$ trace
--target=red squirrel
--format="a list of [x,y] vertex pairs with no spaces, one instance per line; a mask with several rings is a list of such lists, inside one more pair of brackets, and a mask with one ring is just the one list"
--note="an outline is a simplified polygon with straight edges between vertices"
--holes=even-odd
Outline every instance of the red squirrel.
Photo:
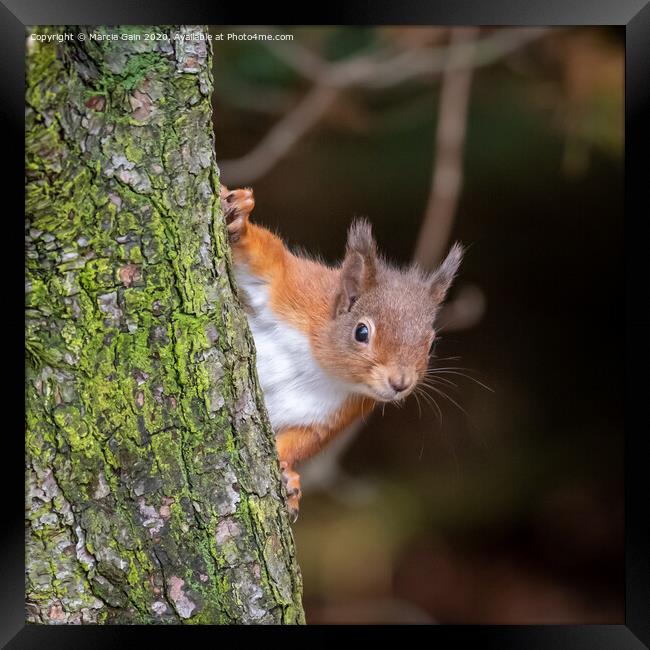
[[369,413],[378,402],[397,402],[408,396],[427,373],[430,352],[436,335],[434,327],[435,316],[456,274],[463,255],[463,247],[456,242],[441,265],[431,274],[416,267],[396,268],[379,256],[369,222],[357,218],[349,227],[345,257],[336,268],[289,251],[280,237],[248,220],[256,202],[250,189],[229,190],[221,185],[221,204],[231,244],[236,281],[246,310],[256,349],[257,371],[267,410],[275,433],[280,465],[287,490],[289,512],[296,521],[301,493],[296,464],[312,456],[354,420]]

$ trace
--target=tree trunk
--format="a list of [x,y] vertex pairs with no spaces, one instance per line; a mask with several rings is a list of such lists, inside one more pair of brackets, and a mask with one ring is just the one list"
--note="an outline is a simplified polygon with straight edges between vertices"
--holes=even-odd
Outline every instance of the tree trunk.
[[97,34],[126,34],[130,40],[91,40],[89,31],[75,27],[42,29],[40,34],[72,33],[74,41],[28,42],[26,102],[26,468],[27,472],[26,591],[28,622],[50,623],[302,623],[301,585],[273,439],[254,371],[254,350],[247,323],[235,294],[226,235],[219,207],[219,182],[213,146],[211,48],[201,27],[95,29]]

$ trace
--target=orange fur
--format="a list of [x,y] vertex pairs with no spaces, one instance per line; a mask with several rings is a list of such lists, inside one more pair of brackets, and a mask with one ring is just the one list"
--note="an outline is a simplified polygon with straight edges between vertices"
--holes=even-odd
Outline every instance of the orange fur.
[[308,335],[315,335],[324,325],[330,315],[339,280],[339,271],[305,258],[297,257],[287,250],[282,240],[264,227],[248,222],[237,243],[233,248],[235,263],[246,263],[253,275],[266,279],[269,284],[270,305],[274,312],[281,316],[300,331]]

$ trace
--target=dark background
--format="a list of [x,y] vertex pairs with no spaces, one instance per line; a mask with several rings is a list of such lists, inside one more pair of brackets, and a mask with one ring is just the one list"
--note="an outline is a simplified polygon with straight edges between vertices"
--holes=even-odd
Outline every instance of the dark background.
[[[294,529],[305,586],[305,603],[308,622],[572,623],[622,623],[624,618],[623,545],[622,289],[623,271],[623,28],[553,29],[490,65],[474,70],[463,154],[464,179],[451,236],[470,246],[450,301],[468,287],[476,288],[485,306],[476,325],[442,333],[436,356],[461,358],[437,363],[465,368],[445,389],[458,406],[434,393],[442,413],[442,424],[435,408],[409,397],[402,410],[391,406],[375,413],[325,473],[331,480],[306,480],[300,518]],[[441,75],[421,76],[383,89],[349,88],[300,140],[260,178],[228,177],[230,162],[254,149],[273,125],[296,106],[313,84],[273,52],[276,43],[225,42],[214,45],[216,147],[226,185],[252,185],[256,196],[255,219],[277,230],[288,241],[334,262],[342,255],[346,227],[354,215],[368,215],[383,253],[396,262],[408,262],[413,252],[430,192]],[[447,46],[448,28],[289,28],[297,43],[329,61],[342,61],[364,52]],[[212,28],[214,33],[256,33],[255,29]]]

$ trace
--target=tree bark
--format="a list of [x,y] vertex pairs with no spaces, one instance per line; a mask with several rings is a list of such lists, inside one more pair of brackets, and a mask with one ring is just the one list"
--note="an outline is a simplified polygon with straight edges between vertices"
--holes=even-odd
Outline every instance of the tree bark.
[[[28,40],[26,102],[26,620],[40,623],[302,623],[301,588],[273,438],[255,374],[254,349],[244,314],[237,300],[219,199],[219,181],[213,146],[211,48],[201,27],[142,27],[82,29],[77,27],[40,29],[40,34],[74,33],[74,41],[40,43]],[[91,32],[127,34],[131,40],[91,40]]]

